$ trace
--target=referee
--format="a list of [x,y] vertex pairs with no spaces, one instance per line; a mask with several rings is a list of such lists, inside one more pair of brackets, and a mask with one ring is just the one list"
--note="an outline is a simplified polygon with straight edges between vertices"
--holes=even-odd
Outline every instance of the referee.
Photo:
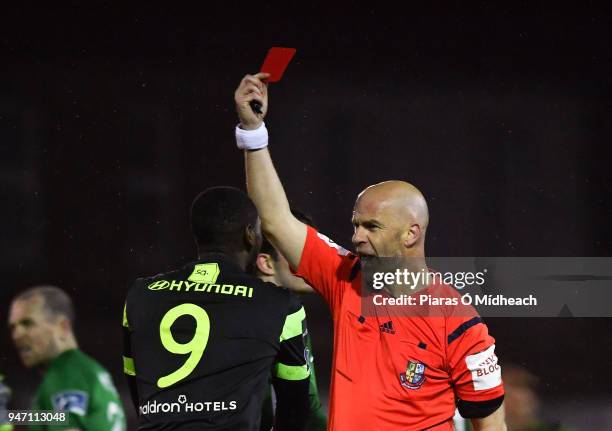
[[274,430],[303,430],[308,419],[309,368],[305,358],[304,335],[306,331],[304,309],[296,298],[287,291],[245,273],[245,269],[253,264],[261,244],[260,222],[255,207],[245,193],[236,188],[213,187],[196,196],[191,208],[191,224],[198,250],[198,259],[176,270],[151,277],[137,279],[127,294],[123,320],[125,344],[124,369],[138,414],[140,430],[181,430],[258,431],[263,399],[272,368],[272,380],[278,399]]
[[[389,181],[370,186],[359,195],[355,203],[352,221],[354,232],[352,240],[356,253],[349,252],[294,217],[268,151],[268,135],[263,120],[267,110],[267,87],[264,81],[269,75],[262,73],[244,77],[234,95],[240,122],[235,132],[238,147],[245,150],[246,171],[249,194],[258,208],[265,235],[287,260],[297,275],[303,277],[328,303],[334,320],[334,352],[328,430],[411,430],[452,431],[455,407],[480,431],[505,431],[503,400],[504,392],[494,341],[480,316],[448,308],[442,316],[406,316],[389,309],[369,316],[362,315],[362,268],[381,257],[406,258],[413,267],[410,272],[427,271],[424,247],[429,217],[426,201],[417,187],[402,181]],[[444,283],[420,286],[445,293],[453,289]],[[252,101],[258,101],[262,110],[257,115],[250,107]]]

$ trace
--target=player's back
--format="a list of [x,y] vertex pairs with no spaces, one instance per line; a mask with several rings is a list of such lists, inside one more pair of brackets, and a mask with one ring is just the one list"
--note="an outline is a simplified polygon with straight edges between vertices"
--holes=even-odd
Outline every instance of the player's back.
[[133,372],[137,386],[140,429],[182,429],[250,430],[257,429],[263,396],[271,367],[279,350],[281,332],[287,316],[299,310],[301,306],[286,291],[246,274],[221,254],[211,254],[176,271],[136,281],[128,293],[124,323],[128,328],[129,338],[126,343],[127,367]]

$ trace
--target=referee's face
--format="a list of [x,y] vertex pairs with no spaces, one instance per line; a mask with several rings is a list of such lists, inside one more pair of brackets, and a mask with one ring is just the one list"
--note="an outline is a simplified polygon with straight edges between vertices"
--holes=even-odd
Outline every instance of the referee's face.
[[365,198],[360,198],[356,203],[353,213],[352,221],[354,228],[354,233],[352,238],[352,242],[358,255],[365,258],[374,256],[381,257],[394,257],[403,256],[405,250],[402,244],[403,231],[401,223],[398,223],[398,218],[394,211],[393,207],[388,205],[383,201]]
[[420,192],[411,184],[401,181],[387,181],[366,188],[358,197],[354,208],[352,220],[354,231],[352,241],[358,255],[365,258],[376,256],[381,257],[397,257],[424,256],[424,244],[425,232],[428,222],[428,212],[425,200]]

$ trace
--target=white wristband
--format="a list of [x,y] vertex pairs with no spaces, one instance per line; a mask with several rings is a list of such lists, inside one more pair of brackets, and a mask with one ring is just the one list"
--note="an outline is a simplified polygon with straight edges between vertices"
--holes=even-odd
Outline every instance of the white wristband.
[[236,143],[239,149],[254,150],[260,149],[266,147],[268,144],[268,132],[265,126],[265,123],[262,122],[261,126],[254,130],[245,130],[240,128],[238,124],[235,129]]

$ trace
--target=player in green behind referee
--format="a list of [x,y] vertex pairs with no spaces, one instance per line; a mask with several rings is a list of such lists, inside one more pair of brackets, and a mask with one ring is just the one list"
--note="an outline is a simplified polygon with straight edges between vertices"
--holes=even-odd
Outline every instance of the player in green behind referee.
[[198,259],[177,270],[136,281],[128,292],[123,320],[125,339],[124,367],[138,413],[140,430],[182,430],[259,431],[262,404],[271,370],[277,401],[274,429],[296,431],[305,429],[309,413],[308,397],[310,369],[306,360],[304,337],[306,331],[304,310],[296,296],[244,272],[253,264],[261,245],[260,223],[255,206],[244,192],[232,187],[213,187],[196,196],[191,209],[191,225],[198,249]]
[[[261,249],[256,261],[254,272],[260,279],[288,289],[294,293],[313,293],[313,289],[303,279],[292,274],[287,261],[270,243],[267,239],[263,237]],[[307,431],[325,431],[327,427],[327,418],[320,400],[315,372],[314,361],[310,334],[306,334],[305,340],[310,368],[310,381],[309,400],[311,416]],[[272,421],[274,407],[270,391],[268,396],[265,400],[262,415],[261,431],[269,431]],[[292,208],[293,215],[301,221],[311,226],[313,222],[309,217],[302,213]]]
[[68,423],[63,425],[30,425],[30,431],[54,430],[109,431],[125,431],[125,417],[120,398],[113,384],[110,374],[97,362],[79,349],[73,331],[74,318],[75,314],[71,299],[63,290],[52,286],[41,286],[31,288],[18,295],[12,302],[9,314],[9,326],[13,340],[24,365],[29,368],[38,367],[44,370],[43,380],[36,392],[31,410],[49,410],[66,412],[68,416]]

